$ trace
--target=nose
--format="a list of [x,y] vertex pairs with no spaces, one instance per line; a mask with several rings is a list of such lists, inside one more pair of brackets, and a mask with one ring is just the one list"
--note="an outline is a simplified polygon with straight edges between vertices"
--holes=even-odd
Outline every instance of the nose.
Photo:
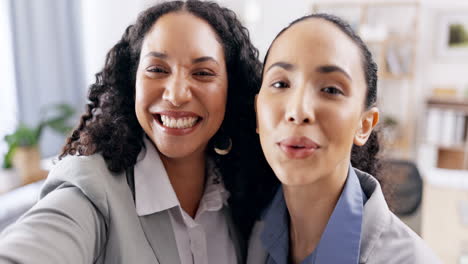
[[310,99],[306,95],[306,86],[302,87],[298,87],[292,91],[291,95],[287,104],[286,103],[285,119],[288,123],[297,124],[295,125],[308,124],[315,122],[315,117],[313,107],[310,103]]
[[178,107],[182,106],[188,102],[192,99],[192,94],[189,82],[184,77],[179,74],[175,74],[167,81],[165,89],[163,95],[163,100],[170,102],[173,106]]

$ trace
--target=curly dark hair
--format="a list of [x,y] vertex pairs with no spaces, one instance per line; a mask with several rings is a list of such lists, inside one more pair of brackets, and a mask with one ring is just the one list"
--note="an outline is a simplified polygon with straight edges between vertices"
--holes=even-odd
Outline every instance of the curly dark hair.
[[[308,19],[322,19],[332,23],[335,25],[353,41],[361,51],[363,68],[367,87],[367,95],[364,104],[366,109],[376,106],[377,96],[377,69],[378,71],[377,65],[374,61],[370,50],[360,37],[356,34],[350,25],[339,17],[333,15],[322,13],[317,13],[315,14],[307,15],[297,19],[292,22],[280,31],[272,42],[272,43],[289,28],[295,24]],[[381,149],[378,130],[373,130],[366,144],[362,146],[353,145],[351,153],[351,164],[356,168],[362,171],[364,171],[376,177],[382,184],[386,181],[380,175],[381,162],[379,158],[379,152]],[[270,49],[268,49],[264,61],[266,63]],[[262,77],[263,75],[263,69],[262,70]]]
[[[220,129],[209,143],[207,155],[211,156],[223,176],[223,181],[231,194],[229,201],[234,220],[242,233],[247,236],[254,219],[254,211],[269,199],[257,194],[257,190],[263,191],[262,186],[271,186],[261,184],[262,177],[247,177],[270,168],[263,157],[255,131],[254,97],[261,81],[261,64],[258,58],[258,51],[251,43],[248,31],[240,22],[234,12],[213,2],[190,0],[164,2],[151,7],[140,14],[136,22],[128,27],[120,40],[107,54],[104,67],[101,72],[97,73],[95,83],[90,86],[86,113],[82,115],[79,124],[67,140],[62,152],[60,158],[70,155],[91,155],[97,153],[102,155],[110,171],[121,172],[135,165],[137,157],[144,146],[143,141],[145,134],[136,117],[135,108],[135,88],[136,74],[142,43],[146,34],[159,18],[166,14],[174,12],[188,12],[206,21],[215,31],[224,51],[228,78],[228,91],[225,117]],[[231,137],[233,145],[231,152],[225,156],[215,155],[212,145],[221,138]]]

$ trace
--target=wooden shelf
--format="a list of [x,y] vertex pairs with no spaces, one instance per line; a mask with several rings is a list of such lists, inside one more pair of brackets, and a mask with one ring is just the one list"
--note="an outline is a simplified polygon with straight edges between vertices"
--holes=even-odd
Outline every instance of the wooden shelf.
[[449,145],[439,144],[438,149],[438,158],[437,167],[442,168],[468,170],[468,98],[440,97],[431,97],[426,100],[426,105],[427,109],[437,109],[437,111],[451,111],[456,112],[456,115],[462,115],[465,123],[462,125],[463,133],[461,141],[455,145]]
[[452,110],[463,112],[468,115],[468,100],[467,98],[463,99],[451,98],[429,98],[427,101],[427,106],[430,108],[434,108]]
[[460,151],[464,151],[465,147],[464,145],[460,144],[458,145],[453,145],[449,146],[445,145],[439,145],[438,148],[439,150],[450,151],[455,151],[453,152]]

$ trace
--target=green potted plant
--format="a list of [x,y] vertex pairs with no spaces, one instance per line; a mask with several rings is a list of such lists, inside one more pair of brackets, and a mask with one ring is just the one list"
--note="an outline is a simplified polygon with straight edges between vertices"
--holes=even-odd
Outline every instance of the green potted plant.
[[398,134],[399,124],[398,120],[395,117],[388,115],[384,116],[382,121],[383,125],[383,130],[384,136],[387,141],[391,143],[393,143],[397,140]]
[[40,167],[40,156],[38,147],[43,130],[48,127],[57,132],[63,134],[68,133],[72,128],[68,123],[74,112],[73,108],[67,104],[55,104],[42,109],[40,114],[41,120],[36,127],[29,127],[21,123],[14,132],[6,136],[5,139],[8,145],[8,150],[3,161],[3,168],[10,168],[15,167],[19,172],[25,184],[35,180],[39,177],[44,174]]

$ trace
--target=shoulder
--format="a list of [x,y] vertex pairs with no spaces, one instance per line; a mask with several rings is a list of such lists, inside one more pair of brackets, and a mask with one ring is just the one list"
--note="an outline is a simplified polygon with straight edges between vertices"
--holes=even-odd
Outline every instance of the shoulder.
[[62,172],[68,172],[74,174],[85,173],[91,170],[94,172],[98,170],[100,171],[104,170],[107,172],[109,172],[105,161],[101,154],[94,154],[89,156],[67,156],[60,160],[56,162],[49,176],[56,174],[57,172],[61,173]]
[[377,180],[373,176],[355,169],[364,192],[368,198],[364,208],[360,259],[360,263],[441,263],[432,251],[420,237],[391,212],[387,205],[380,186]]
[[379,238],[375,243],[372,250],[369,255],[367,263],[427,263],[429,264],[434,263],[442,263],[428,246],[417,234],[408,227],[396,216],[393,213],[389,212],[391,215],[389,225],[384,229]]
[[101,212],[104,216],[108,215],[107,196],[108,191],[112,189],[113,182],[117,181],[120,176],[115,174],[108,170],[105,160],[100,153],[88,156],[68,156],[57,162],[49,174],[40,194],[40,198],[43,198],[55,190],[62,189],[70,187],[74,187],[81,191]]

